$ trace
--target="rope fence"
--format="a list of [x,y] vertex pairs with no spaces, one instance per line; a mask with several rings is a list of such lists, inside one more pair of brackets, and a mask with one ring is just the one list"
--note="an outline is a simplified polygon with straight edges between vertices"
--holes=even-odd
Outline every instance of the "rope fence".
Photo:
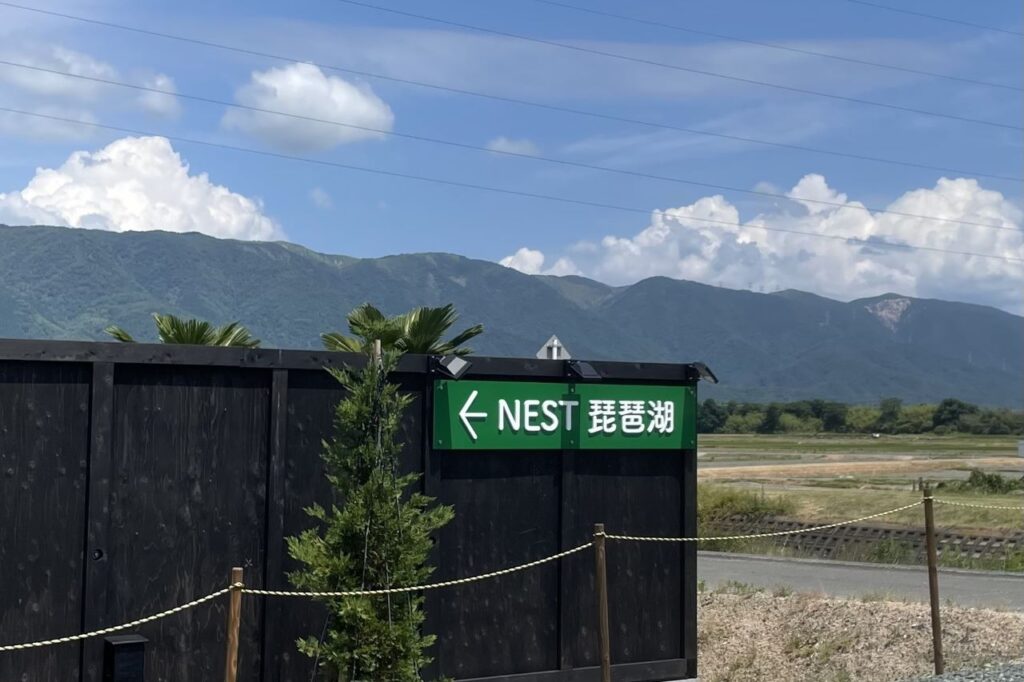
[[385,589],[336,591],[332,592],[292,591],[270,590],[243,588],[243,593],[255,595],[285,597],[330,598],[337,597],[381,596],[391,594],[426,591],[477,582],[525,570],[569,556],[592,546],[593,540],[568,550],[537,560],[504,569],[469,577],[415,586],[401,587]]
[[1019,511],[1024,511],[1024,506],[1011,506],[985,505],[970,503],[959,502],[938,498],[934,498],[934,502],[945,505],[971,508],[996,510]]
[[802,528],[747,535],[719,536],[687,537],[664,537],[606,534],[605,537],[612,540],[646,542],[697,542],[735,540],[755,539],[790,535],[820,531],[863,522],[872,519],[904,511],[918,506],[923,503],[919,501],[901,507],[849,520],[807,528]]
[[270,590],[246,587],[242,581],[234,581],[228,586],[202,597],[155,614],[143,617],[126,623],[79,634],[33,642],[0,646],[0,652],[16,651],[74,642],[130,629],[180,613],[234,592],[257,596],[315,598],[334,598],[367,597],[435,590],[483,581],[526,570],[571,556],[606,540],[641,542],[702,542],[767,538],[819,531],[855,524],[905,511],[932,501],[947,505],[985,509],[1010,510],[1024,510],[1024,507],[1013,507],[965,503],[925,496],[923,500],[888,510],[848,520],[812,527],[745,535],[690,537],[668,537],[621,535],[596,530],[592,540],[567,550],[543,558],[502,569],[473,576],[412,586],[365,590],[321,591],[302,591]]
[[148,616],[126,623],[75,635],[28,643],[0,646],[0,652],[21,650],[73,642],[121,631],[161,619],[169,616],[195,607],[231,592],[236,586],[229,586],[187,603],[172,608],[159,613]]

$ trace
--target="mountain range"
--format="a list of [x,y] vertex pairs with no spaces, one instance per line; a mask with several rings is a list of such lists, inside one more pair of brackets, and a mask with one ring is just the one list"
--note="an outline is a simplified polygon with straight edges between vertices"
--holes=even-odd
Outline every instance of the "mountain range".
[[545,340],[555,333],[576,358],[680,362],[700,360],[712,367],[723,383],[702,389],[702,396],[751,401],[821,398],[868,403],[891,395],[909,402],[932,402],[950,396],[985,405],[1024,406],[1024,318],[992,307],[889,294],[846,303],[795,290],[765,294],[656,277],[618,288],[585,278],[527,275],[491,262],[442,253],[412,254],[363,259],[318,253],[292,243],[221,240],[194,233],[120,232],[41,226],[0,228],[0,337],[104,340],[103,328],[115,322],[142,339],[155,338],[150,314],[156,311],[203,318],[218,323],[240,319],[267,347],[318,348],[320,332],[344,329],[344,314],[366,300],[393,314],[420,305],[455,304],[465,324],[484,323],[487,332],[471,345],[480,354],[532,357]]

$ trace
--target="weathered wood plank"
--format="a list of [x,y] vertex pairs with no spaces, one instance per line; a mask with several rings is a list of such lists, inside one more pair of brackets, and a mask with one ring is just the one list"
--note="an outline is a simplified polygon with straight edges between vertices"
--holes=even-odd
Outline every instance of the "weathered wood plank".
[[[609,533],[626,532],[631,534],[678,536],[681,532],[683,456],[677,452],[651,452],[604,451],[578,454],[576,471],[577,503],[573,532],[576,543],[585,542],[592,533],[593,523],[604,523]],[[679,574],[682,564],[681,547],[675,543],[609,543],[608,552],[608,581],[611,621],[612,662],[617,664],[682,658],[681,586]],[[595,614],[593,561],[568,562],[565,567],[573,573],[570,583],[575,589],[562,597],[571,600],[576,636],[570,643],[573,668],[598,664]]]
[[[266,485],[267,490],[266,533],[267,542],[263,585],[265,589],[285,589],[289,587],[284,579],[285,545],[279,539],[284,537],[285,492],[284,487],[284,474],[287,442],[288,370],[273,370],[270,407],[270,437]],[[278,648],[280,637],[278,625],[281,619],[285,605],[279,600],[261,600],[263,636],[261,654],[263,665],[262,675],[264,680],[271,680],[273,672],[273,652]]]
[[[558,552],[560,505],[557,483],[561,473],[560,452],[502,452],[440,453],[442,473],[440,501],[455,506],[457,519],[440,533],[441,550],[437,578],[443,580],[474,575],[541,558]],[[482,583],[473,583],[439,592],[436,599],[439,643],[443,655],[441,673],[457,679],[495,674],[522,673],[558,669],[559,568],[551,563]]]
[[[265,494],[269,425],[270,377],[265,371],[118,365],[115,384],[115,422],[108,561],[110,566],[111,618],[120,622],[186,602],[225,586],[231,566],[244,567],[247,580],[260,585],[265,561],[266,503]],[[221,600],[139,628],[139,633],[148,638],[146,677],[155,682],[216,679],[222,672],[227,601]],[[239,679],[258,679],[261,670],[258,603],[254,600],[244,600]]]
[[[86,469],[89,435],[90,369],[88,365],[0,362],[0,644],[27,642],[78,633],[81,625],[83,553],[85,527]],[[78,680],[80,662],[78,645],[69,644],[0,655],[0,680]]]
[[[96,362],[92,368],[88,478],[86,505],[86,540],[84,550],[85,561],[82,622],[82,631],[89,631],[115,624],[108,620],[108,607],[110,603],[108,547],[110,511],[109,507],[112,470],[112,460],[114,380],[114,364],[107,362]],[[101,639],[86,640],[81,644],[83,679],[93,682],[102,678],[103,644]]]

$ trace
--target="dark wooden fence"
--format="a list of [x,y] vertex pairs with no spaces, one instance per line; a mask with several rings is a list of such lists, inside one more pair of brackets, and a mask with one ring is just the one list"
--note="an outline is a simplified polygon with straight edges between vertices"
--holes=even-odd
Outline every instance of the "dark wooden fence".
[[[196,598],[226,585],[231,566],[243,566],[248,585],[289,590],[286,537],[310,525],[303,507],[329,498],[320,460],[320,439],[330,434],[339,386],[322,368],[362,360],[357,356],[318,352],[0,340],[0,644],[46,639],[125,622]],[[456,508],[456,519],[439,534],[436,579],[468,576],[540,558],[588,541],[593,522],[605,522],[610,532],[661,535],[696,534],[696,452],[433,452],[430,447],[430,358],[403,357],[398,379],[416,399],[405,420],[403,467],[423,473],[423,490]],[[561,561],[485,582],[428,593],[428,629],[439,635],[429,676],[444,675],[460,680],[598,680],[592,556],[583,552]],[[609,580],[613,663],[619,682],[674,679],[696,675],[696,554],[694,545],[612,543],[609,547]],[[309,680],[311,662],[296,651],[294,640],[324,627],[324,612],[310,599],[244,598],[239,679],[273,681]],[[226,598],[139,628],[148,639],[148,681],[217,680],[222,672]],[[0,654],[0,680],[101,680],[102,641]],[[467,377],[559,382],[567,376],[564,362],[475,357]],[[607,382],[694,384],[697,373],[688,365],[593,363]]]

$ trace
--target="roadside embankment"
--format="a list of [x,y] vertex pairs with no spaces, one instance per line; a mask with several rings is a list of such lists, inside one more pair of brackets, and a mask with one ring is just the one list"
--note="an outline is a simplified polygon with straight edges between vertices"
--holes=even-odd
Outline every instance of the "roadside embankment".
[[[866,599],[836,599],[778,590],[772,594],[739,583],[728,589],[700,595],[698,624],[700,678],[705,682],[780,680],[799,682],[887,682],[925,677],[932,671],[930,618],[928,605]],[[1024,613],[947,606],[942,609],[946,670],[978,668],[993,662],[1018,660],[1024,655]]]

